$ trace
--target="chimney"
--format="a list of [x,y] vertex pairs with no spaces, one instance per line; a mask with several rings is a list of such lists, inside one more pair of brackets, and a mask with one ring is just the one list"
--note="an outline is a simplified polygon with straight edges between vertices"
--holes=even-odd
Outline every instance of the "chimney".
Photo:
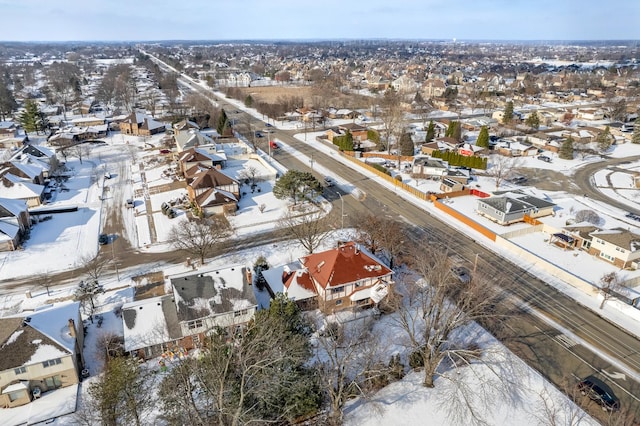
[[76,335],[75,323],[73,319],[69,319],[68,322],[69,334],[73,337],[74,337],[75,339]]

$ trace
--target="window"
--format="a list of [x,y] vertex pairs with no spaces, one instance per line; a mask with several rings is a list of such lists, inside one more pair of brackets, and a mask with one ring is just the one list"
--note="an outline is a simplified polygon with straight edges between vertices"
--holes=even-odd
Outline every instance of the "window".
[[243,309],[245,310],[235,311],[234,312],[234,317],[238,317],[246,315],[248,313],[248,309]]
[[19,367],[14,369],[14,373],[17,375],[26,373],[26,367],[22,366],[24,367]]
[[56,365],[61,364],[61,359],[59,358],[55,359],[54,359],[42,362],[44,368],[49,367]]
[[336,288],[332,288],[331,291],[332,294],[340,293],[344,291],[344,287],[338,287]]
[[615,258],[605,253],[601,252],[600,255],[600,257],[602,257],[608,260],[613,262],[615,259]]
[[337,301],[336,299],[335,305],[338,306],[342,304],[343,302],[343,300],[342,299],[338,299]]
[[9,392],[9,396],[10,402],[16,401],[17,400],[25,396],[25,392],[24,390],[21,390],[17,391]]
[[191,321],[187,323],[187,326],[189,330],[190,330],[203,327],[203,323],[202,319],[198,319],[198,320]]

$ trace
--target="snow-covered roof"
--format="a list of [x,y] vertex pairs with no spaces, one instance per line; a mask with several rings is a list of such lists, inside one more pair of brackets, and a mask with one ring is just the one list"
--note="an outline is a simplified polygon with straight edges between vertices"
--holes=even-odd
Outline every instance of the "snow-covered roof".
[[[179,333],[173,332],[173,323],[177,323],[176,321],[175,306],[172,297],[167,295],[126,303],[123,307],[123,324],[125,351],[132,351],[143,348],[168,342],[176,339],[180,337]],[[171,322],[172,327],[168,326]]]
[[13,199],[7,198],[0,198],[0,208],[2,208],[9,212],[12,215],[16,217],[20,215],[23,212],[29,210],[26,201],[22,200]]

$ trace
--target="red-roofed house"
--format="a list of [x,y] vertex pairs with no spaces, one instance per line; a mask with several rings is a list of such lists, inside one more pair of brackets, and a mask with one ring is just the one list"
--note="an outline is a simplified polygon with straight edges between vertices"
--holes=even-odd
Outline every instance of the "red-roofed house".
[[337,248],[318,253],[314,253],[299,259],[300,269],[290,266],[262,272],[270,288],[270,293],[282,292],[297,302],[304,301],[310,306],[309,299],[315,299],[319,308],[326,313],[358,307],[370,307],[375,305],[385,298],[393,284],[392,276],[393,272],[369,253],[354,242],[341,243]]

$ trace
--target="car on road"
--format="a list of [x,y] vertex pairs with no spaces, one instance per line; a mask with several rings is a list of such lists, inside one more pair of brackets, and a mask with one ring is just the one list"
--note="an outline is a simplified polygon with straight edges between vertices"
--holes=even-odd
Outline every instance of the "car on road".
[[274,126],[269,123],[266,123],[265,126],[268,127],[272,127]]
[[109,240],[108,235],[103,233],[99,235],[98,241],[100,245],[104,245],[108,243]]
[[471,281],[471,277],[469,273],[465,268],[458,266],[453,266],[451,269],[452,274],[462,283],[465,284],[469,283]]
[[334,182],[332,178],[328,176],[327,175],[324,179],[324,181],[327,187],[332,187],[334,184]]
[[279,145],[274,141],[270,141],[269,143],[269,147],[272,149],[278,149],[279,147]]
[[135,201],[132,199],[127,199],[125,204],[127,208],[131,208],[135,207]]
[[550,157],[543,155],[541,155],[537,157],[539,160],[549,163],[553,162],[552,161]]
[[260,131],[256,131],[255,133],[255,137],[260,138],[262,138],[264,136]]
[[604,411],[619,411],[620,405],[619,399],[615,395],[610,387],[601,380],[594,376],[589,376],[578,383],[577,387],[580,393],[595,402],[599,404]]
[[111,173],[107,172],[104,174],[104,178],[107,179],[111,179],[112,177]]
[[526,183],[527,179],[525,176],[518,176],[511,179],[510,180],[511,183],[518,184]]

